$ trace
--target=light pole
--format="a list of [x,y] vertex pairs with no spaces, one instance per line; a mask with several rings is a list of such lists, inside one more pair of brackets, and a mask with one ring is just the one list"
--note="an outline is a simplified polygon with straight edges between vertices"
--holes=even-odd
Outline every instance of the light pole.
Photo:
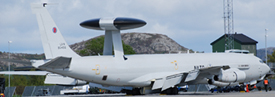
[[[9,53],[8,56],[10,60],[10,45],[12,42],[13,41],[8,41],[8,47]],[[9,73],[9,93],[10,92],[10,75]],[[9,67],[8,68],[10,73],[10,63],[9,61],[8,64]],[[9,97],[10,93],[7,95],[9,96],[7,97]]]
[[267,61],[267,31],[268,29],[266,27],[265,32],[265,55],[266,63],[268,66]]

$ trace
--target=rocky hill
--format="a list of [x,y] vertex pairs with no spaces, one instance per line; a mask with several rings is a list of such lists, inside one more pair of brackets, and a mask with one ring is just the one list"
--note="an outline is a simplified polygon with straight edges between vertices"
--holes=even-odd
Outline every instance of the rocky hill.
[[[10,59],[14,60],[18,60],[24,62],[30,62],[28,61],[33,60],[37,59],[37,60],[41,59],[45,59],[45,58],[44,54],[34,54],[18,53],[11,53],[10,56]],[[8,70],[8,62],[4,61],[0,61],[0,70]],[[14,67],[28,66],[26,65],[28,64],[15,63],[11,62],[10,64],[11,68],[12,71]],[[1,52],[0,50],[0,59],[8,59],[8,55],[9,55],[7,52]]]
[[[258,57],[263,60],[265,61],[265,48],[261,48],[263,49],[258,49],[257,52],[257,57]],[[275,47],[268,47],[267,50],[267,54],[272,54],[273,52],[274,49],[275,51]]]
[[[167,36],[162,34],[158,34],[140,33],[122,33],[121,35],[123,40],[125,44],[130,45],[137,54],[146,54],[165,53],[176,53],[180,52],[185,53],[188,49],[180,45],[173,40]],[[11,53],[11,59],[15,60],[28,61],[31,59],[43,59],[45,58],[44,54],[33,54],[15,53]],[[84,49],[85,47],[85,43],[88,41],[98,37],[95,37],[88,40],[80,42],[70,45],[70,46],[74,51],[78,51]],[[0,70],[7,70],[7,68],[8,62],[2,61],[0,61]],[[11,69],[13,69],[15,67],[26,66],[25,64],[15,63],[11,63]],[[5,59],[9,58],[8,57],[8,53],[0,51],[0,58]]]
[[[173,40],[167,36],[162,34],[158,34],[142,33],[122,33],[121,36],[124,43],[131,46],[137,54],[146,54],[165,53],[176,53],[180,51],[184,53],[184,51],[185,53],[188,49],[180,45]],[[95,38],[92,38],[91,39],[77,43],[70,45],[70,46],[74,51],[78,51],[84,49],[85,47],[85,43],[90,40]],[[101,36],[97,36],[99,37]]]

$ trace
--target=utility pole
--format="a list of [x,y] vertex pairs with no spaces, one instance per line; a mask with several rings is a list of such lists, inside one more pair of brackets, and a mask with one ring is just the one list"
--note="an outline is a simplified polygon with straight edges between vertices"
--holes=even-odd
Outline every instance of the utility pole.
[[[8,49],[9,51],[8,56],[10,60],[10,45],[12,42],[13,41],[8,41]],[[8,81],[9,85],[9,88],[8,97],[10,97],[10,74],[9,75],[9,83]],[[10,63],[10,62],[8,62],[8,67],[10,73]]]
[[225,50],[234,49],[234,30],[233,15],[233,0],[224,0],[223,2],[224,18],[223,16],[224,20],[224,25],[225,41]]
[[265,57],[266,61],[265,59],[267,65],[268,65],[267,62],[267,30],[269,29],[265,29]]

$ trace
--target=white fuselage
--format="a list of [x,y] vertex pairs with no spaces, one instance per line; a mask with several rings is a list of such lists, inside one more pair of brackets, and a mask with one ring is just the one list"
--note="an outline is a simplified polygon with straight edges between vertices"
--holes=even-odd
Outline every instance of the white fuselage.
[[[80,80],[97,83],[104,85],[126,86],[141,87],[150,86],[154,82],[152,89],[156,89],[161,88],[162,91],[171,87],[178,85],[207,83],[207,79],[212,82],[213,75],[215,80],[229,83],[234,82],[246,82],[258,79],[262,77],[271,69],[259,59],[253,55],[247,54],[225,53],[214,53],[180,54],[154,54],[150,55],[146,54],[136,55],[129,55],[125,56],[127,60],[124,60],[124,53],[121,39],[120,30],[128,28],[139,27],[144,25],[147,23],[141,20],[130,18],[105,18],[89,20],[80,24],[81,26],[96,29],[105,29],[105,35],[103,52],[104,56],[93,56],[81,57],[71,49],[64,39],[59,29],[51,17],[45,6],[47,3],[31,4],[32,11],[36,14],[44,51],[47,60],[34,61],[33,66],[50,72]],[[213,84],[221,84],[223,83],[213,81]],[[126,26],[124,24],[132,24]],[[223,67],[227,67],[228,71]],[[230,71],[234,70],[234,74]],[[114,55],[111,54],[114,50]],[[133,26],[134,23],[137,26]],[[228,69],[229,66],[232,69]]]
[[[214,66],[223,66],[227,65],[231,68],[238,68],[246,73],[246,79],[243,81],[246,82],[259,79],[263,76],[269,71],[269,67],[265,64],[261,62],[261,60],[253,55],[247,54],[223,53],[195,53],[191,54],[168,54],[136,55],[131,55],[125,56],[129,59],[125,60],[119,60],[112,56],[92,56],[84,57],[72,58],[71,64],[69,70],[48,70],[62,75],[87,81],[92,82],[98,83],[104,85],[127,86],[141,87],[145,86],[149,86],[153,77],[158,78],[163,77],[168,73],[176,73],[192,71],[192,70]],[[134,81],[132,81],[140,77],[143,78],[141,84]],[[207,83],[207,80],[199,80],[194,82],[198,83]],[[243,65],[248,65],[248,68],[242,69],[238,67]],[[141,76],[152,76],[147,79]],[[103,76],[107,76],[105,81],[103,80]],[[211,75],[207,78],[212,77]]]

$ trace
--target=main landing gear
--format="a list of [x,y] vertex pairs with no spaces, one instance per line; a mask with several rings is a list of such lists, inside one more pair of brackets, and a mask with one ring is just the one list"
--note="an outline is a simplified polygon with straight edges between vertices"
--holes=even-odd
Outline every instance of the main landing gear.
[[170,88],[169,88],[161,92],[161,94],[172,95],[177,95],[178,93],[178,88],[176,87],[172,87]]
[[134,88],[133,90],[126,90],[126,94],[129,95],[141,95],[141,91],[140,90],[142,89],[138,88]]
[[[134,88],[131,90],[123,90],[122,92],[127,94],[125,95],[141,95],[145,94],[158,93],[161,91],[159,90],[160,91],[156,90],[159,92],[154,92],[152,91],[148,93],[149,92],[145,93],[144,90],[145,92],[144,88]],[[167,89],[163,91],[162,90],[160,94],[171,95],[177,95],[178,93],[178,89],[175,85],[175,87],[172,87]]]

